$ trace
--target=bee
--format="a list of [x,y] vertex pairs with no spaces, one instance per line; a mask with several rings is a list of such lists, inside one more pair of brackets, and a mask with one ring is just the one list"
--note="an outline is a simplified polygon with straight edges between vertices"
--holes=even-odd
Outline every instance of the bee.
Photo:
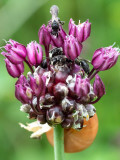
[[89,74],[90,72],[89,64],[87,64],[91,62],[90,61],[85,59],[80,58],[76,58],[78,59],[75,59],[75,64],[76,64],[82,67],[86,74]]
[[65,64],[66,64],[67,60],[65,59],[67,59],[65,55],[63,53],[62,48],[55,48],[53,49],[49,52],[50,62],[53,66],[57,64],[57,65],[61,66]]
[[47,60],[45,58],[40,65],[43,69],[46,69],[47,67]]
[[61,19],[58,17],[59,8],[55,5],[53,5],[50,10],[51,15],[52,13],[52,18],[50,22],[51,23],[51,27],[52,29],[51,34],[57,36],[58,38],[58,33],[60,30],[60,26],[64,24],[64,22],[59,20]]

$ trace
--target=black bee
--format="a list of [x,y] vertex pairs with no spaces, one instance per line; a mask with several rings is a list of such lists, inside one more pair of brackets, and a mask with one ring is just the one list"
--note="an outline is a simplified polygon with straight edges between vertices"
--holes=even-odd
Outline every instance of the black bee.
[[77,59],[79,58],[75,59],[75,63],[80,66],[82,67],[86,74],[89,74],[90,72],[89,64],[87,63],[91,63],[87,60],[83,59]]
[[62,49],[60,48],[55,48],[49,52],[50,62],[53,66],[54,65],[58,64],[60,66],[65,65],[67,63],[73,62],[72,61],[67,59],[66,57],[63,53]]
[[40,65],[43,69],[46,69],[47,67],[47,60],[45,58]]
[[59,24],[55,19],[51,25],[52,29],[52,30],[51,34],[57,36],[58,38],[58,31],[60,30],[59,25]]

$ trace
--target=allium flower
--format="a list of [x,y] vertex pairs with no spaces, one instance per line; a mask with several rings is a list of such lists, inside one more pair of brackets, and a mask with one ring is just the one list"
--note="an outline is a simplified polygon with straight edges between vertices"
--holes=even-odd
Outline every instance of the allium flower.
[[[63,23],[58,16],[58,6],[53,6],[50,10],[52,17],[46,26],[43,24],[39,31],[39,43],[45,47],[46,58],[43,61],[43,52],[41,46],[36,42],[32,42],[27,45],[27,48],[21,44],[10,39],[9,42],[4,48],[6,52],[2,51],[2,54],[6,57],[5,61],[8,72],[14,78],[19,77],[15,85],[15,96],[22,104],[20,110],[28,114],[28,118],[36,120],[37,121],[25,126],[21,124],[22,127],[30,131],[35,132],[30,136],[33,138],[39,138],[42,134],[46,132],[49,141],[53,146],[53,136],[55,147],[60,144],[56,152],[60,153],[58,149],[62,146],[63,132],[63,128],[65,134],[64,138],[65,150],[67,152],[77,152],[85,149],[92,144],[97,133],[98,127],[98,121],[95,108],[92,104],[98,102],[105,93],[105,87],[99,76],[97,75],[99,71],[103,71],[111,68],[117,61],[119,53],[119,49],[111,46],[109,47],[97,49],[94,54],[92,59],[92,63],[88,60],[80,58],[80,55],[83,47],[81,43],[87,39],[90,35],[91,25],[88,20],[81,24],[75,25],[72,19],[70,19],[69,26],[69,35],[63,29]],[[31,72],[28,72],[26,77],[23,75],[24,71],[24,67],[23,60],[29,67]],[[89,65],[93,66],[91,71]],[[93,83],[91,81],[94,77],[95,79]],[[54,137],[53,134],[53,127],[54,129]],[[58,158],[62,160],[62,157]]]
[[78,22],[80,23],[77,25],[75,25],[73,20],[71,19],[70,18],[69,27],[69,35],[72,35],[77,38],[79,42],[83,42],[84,41],[90,36],[91,30],[91,22],[90,24],[88,19],[86,22],[82,23]]
[[29,63],[33,66],[37,66],[35,67],[39,66],[42,61],[43,56],[43,52],[42,47],[35,41],[33,41],[27,45],[27,55]]
[[9,74],[11,76],[14,78],[16,78],[20,77],[20,76],[24,71],[24,66],[23,62],[19,64],[15,64],[17,65],[11,63],[8,59],[5,59],[6,67]]
[[39,75],[36,73],[34,73],[34,76],[30,76],[29,79],[30,77],[30,86],[33,91],[34,95],[38,97],[42,96],[44,94],[46,86],[45,84],[46,82],[45,78],[40,75]]
[[114,66],[116,64],[118,57],[120,53],[119,54],[119,49],[117,48],[113,48],[113,46],[108,46],[110,47],[101,48],[97,49],[94,53],[92,60],[92,64],[95,70],[102,71],[107,70]]
[[87,95],[90,91],[90,83],[88,79],[86,78],[87,79],[82,79],[80,75],[78,75],[76,76],[75,89],[74,87],[75,92],[79,98],[81,98],[85,96],[87,96]]
[[1,54],[5,56],[11,63],[15,64],[19,64],[25,60],[27,53],[26,47],[23,45],[15,41],[10,39],[8,42],[10,43],[7,43],[4,47],[6,51],[7,52],[2,52]]
[[46,26],[45,25],[41,25],[43,26],[39,29],[38,37],[39,35],[39,42],[40,44],[46,46],[44,47],[48,47],[50,43],[51,38],[50,35],[50,34]]
[[65,54],[68,59],[75,60],[80,54],[82,50],[82,44],[78,42],[78,40],[74,37],[71,35],[69,37],[68,35],[64,41],[64,43],[63,50]]
[[24,77],[26,76],[21,75],[17,82],[16,81],[15,88],[15,94],[16,98],[24,104],[29,104],[32,99],[33,95],[32,91],[33,93],[32,89],[31,89],[29,84],[26,78]]
[[51,44],[54,46],[60,48],[58,47],[63,47],[64,41],[65,38],[67,34],[66,33],[62,28],[61,26],[60,28],[60,32],[59,30],[58,36],[51,35]]
[[105,93],[105,87],[102,81],[98,75],[96,75],[95,78],[95,80],[93,84],[93,88],[95,95],[99,98],[101,98]]

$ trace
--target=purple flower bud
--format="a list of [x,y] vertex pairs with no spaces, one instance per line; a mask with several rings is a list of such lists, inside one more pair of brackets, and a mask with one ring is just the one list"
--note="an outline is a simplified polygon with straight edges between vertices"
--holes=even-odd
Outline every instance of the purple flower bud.
[[104,48],[100,48],[95,51],[92,59],[92,64],[95,70],[102,71],[107,70],[114,66],[116,64],[118,57],[119,53],[120,54],[118,50],[118,48],[114,48],[111,46]]
[[60,27],[60,31],[58,32],[58,36],[55,36],[51,34],[51,42],[52,46],[59,47],[57,48],[62,47],[63,47],[64,41],[65,38],[67,34],[66,33],[62,28],[63,27]]
[[61,106],[62,104],[62,110],[67,113],[68,113],[72,112],[75,108],[76,104],[75,100],[70,99],[66,98],[65,97],[62,101]]
[[5,56],[11,63],[15,64],[19,64],[25,60],[27,53],[26,47],[23,45],[15,41],[10,39],[8,45],[7,43],[5,47],[4,45],[4,47],[7,52],[2,52],[1,54]]
[[47,27],[43,24],[41,28],[40,27],[38,35],[39,37],[39,42],[40,44],[46,46],[44,47],[48,47],[50,43],[51,38],[50,35],[50,34]]
[[44,94],[46,86],[45,85],[46,81],[42,76],[37,74],[38,73],[34,73],[34,78],[33,76],[29,76],[30,80],[30,87],[32,88],[34,95],[36,95],[38,97]]
[[29,84],[27,80],[24,75],[21,75],[17,82],[16,81],[15,88],[15,94],[16,98],[24,104],[29,104],[33,97],[32,89],[31,89]]
[[42,47],[35,41],[34,43],[33,41],[27,45],[27,54],[28,60],[30,64],[36,67],[39,66],[42,61],[43,57],[43,52]]
[[65,118],[64,120],[61,124],[62,127],[68,129],[72,127],[74,122],[74,119],[72,114],[68,114]]
[[93,88],[95,95],[99,98],[101,98],[105,93],[106,95],[105,91],[105,87],[102,81],[98,75],[96,75],[95,78],[95,80],[93,84]]
[[82,44],[78,42],[78,40],[74,37],[71,35],[70,36],[66,36],[66,40],[65,38],[64,43],[63,50],[65,54],[68,59],[75,60],[80,54],[82,50]]
[[70,18],[69,27],[69,35],[72,35],[77,38],[79,42],[83,42],[84,41],[90,36],[91,30],[91,22],[90,24],[88,19],[86,22],[82,23],[78,22],[80,23],[77,25],[75,25],[73,20],[71,19]]
[[64,114],[63,116],[62,110],[60,106],[56,106],[52,107],[48,110],[47,111],[46,120],[47,118],[48,123],[53,124],[60,124],[64,119]]
[[41,123],[39,124],[45,124],[46,122],[46,111],[45,110],[41,110],[41,113],[37,116],[37,120]]
[[19,64],[16,65],[11,63],[8,59],[5,59],[6,67],[9,74],[10,75],[14,78],[16,78],[20,77],[20,76],[24,71],[24,66],[23,62]]
[[58,101],[63,99],[64,97],[68,95],[68,90],[67,86],[63,83],[59,83],[55,85],[53,91],[55,97]]
[[76,75],[76,79],[74,88],[74,92],[75,92],[79,99],[87,96],[90,91],[90,83],[88,79],[87,78],[83,79],[82,79],[80,75]]
[[29,119],[36,119],[37,117],[37,116],[31,108],[29,114]]

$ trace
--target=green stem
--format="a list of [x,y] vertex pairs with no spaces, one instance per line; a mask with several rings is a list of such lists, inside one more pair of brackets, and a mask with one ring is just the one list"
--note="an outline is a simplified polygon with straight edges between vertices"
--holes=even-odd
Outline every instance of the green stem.
[[64,160],[64,129],[60,126],[62,125],[56,125],[54,128],[54,150],[55,160]]

